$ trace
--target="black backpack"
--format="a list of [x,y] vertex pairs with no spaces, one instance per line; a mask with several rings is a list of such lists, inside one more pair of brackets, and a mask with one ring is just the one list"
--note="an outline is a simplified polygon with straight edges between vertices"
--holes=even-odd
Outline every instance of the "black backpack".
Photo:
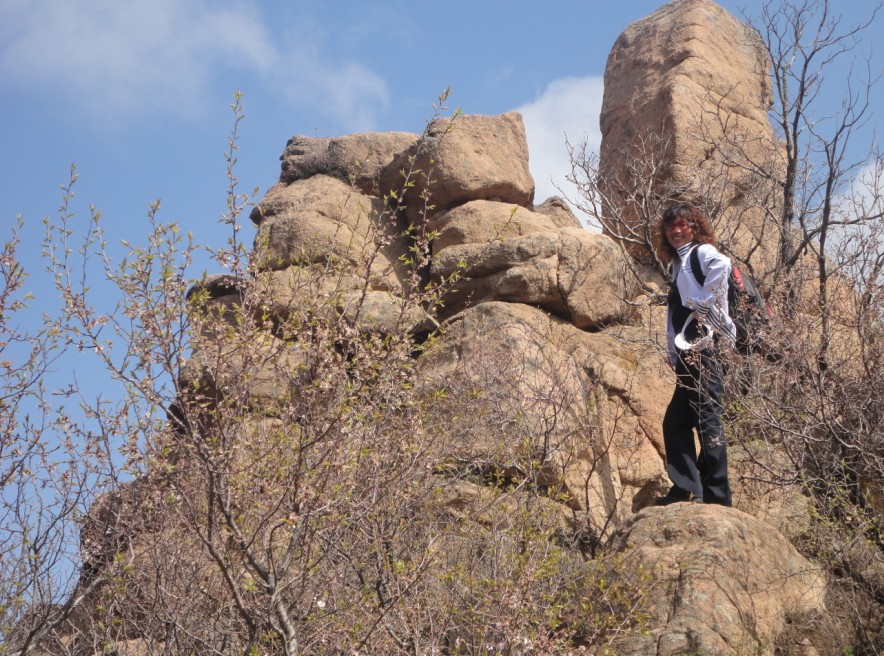
[[[768,353],[769,349],[764,338],[772,316],[772,311],[761,294],[755,281],[751,276],[741,271],[736,265],[732,265],[728,283],[728,298],[729,314],[736,327],[736,347],[742,353]],[[690,262],[692,273],[701,287],[705,284],[706,276],[702,271],[697,248],[693,248],[690,254]]]

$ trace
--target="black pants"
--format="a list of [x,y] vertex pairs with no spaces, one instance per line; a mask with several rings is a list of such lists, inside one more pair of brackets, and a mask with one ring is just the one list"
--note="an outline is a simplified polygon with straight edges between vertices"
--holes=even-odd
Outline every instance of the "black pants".
[[[676,387],[663,419],[663,431],[668,474],[674,486],[683,492],[702,498],[704,502],[731,506],[732,502],[727,470],[727,453],[721,417],[723,385],[722,367],[714,348],[701,351],[681,351],[676,366]],[[694,437],[694,429],[698,434],[701,447],[698,458]]]

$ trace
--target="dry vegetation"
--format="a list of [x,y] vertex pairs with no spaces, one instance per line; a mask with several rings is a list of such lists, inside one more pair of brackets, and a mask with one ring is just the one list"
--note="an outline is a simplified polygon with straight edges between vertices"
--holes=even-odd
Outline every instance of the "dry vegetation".
[[[395,230],[399,192],[379,214],[366,207],[361,220],[372,226],[357,263],[333,257],[298,260],[281,298],[239,241],[239,218],[248,201],[235,186],[236,130],[230,140],[229,243],[212,254],[226,274],[192,285],[187,276],[191,255],[199,248],[150,211],[151,233],[146,247],[132,246],[124,263],[112,265],[102,242],[100,215],[93,211],[83,239],[74,247],[73,174],[58,221],[48,228],[45,248],[64,306],[43,331],[12,336],[31,347],[4,390],[3,536],[8,546],[0,574],[0,654],[272,654],[407,654],[564,653],[580,646],[602,645],[639,621],[644,590],[612,582],[604,560],[593,559],[571,511],[556,501],[556,477],[541,480],[542,464],[554,447],[550,431],[499,418],[519,416],[520,387],[512,378],[491,397],[467,375],[421,385],[419,356],[437,344],[426,319],[450,280],[427,284],[428,233]],[[90,353],[123,391],[118,398],[90,403],[72,383],[58,404],[35,380],[53,357],[68,350]],[[410,241],[409,253],[396,264],[405,289],[382,328],[362,318],[371,298],[378,253],[402,238]],[[506,466],[462,457],[476,422],[485,423],[497,444],[514,445]],[[88,262],[97,256],[121,297],[117,309],[103,314],[90,305]],[[4,255],[4,320],[21,309],[20,271],[13,241]],[[496,353],[470,366],[473,375],[498,380],[519,354]],[[549,415],[567,412],[582,399],[550,399]],[[43,424],[29,424],[21,408],[40,409]],[[404,171],[403,190],[429,171]],[[240,98],[232,106],[239,123]]]

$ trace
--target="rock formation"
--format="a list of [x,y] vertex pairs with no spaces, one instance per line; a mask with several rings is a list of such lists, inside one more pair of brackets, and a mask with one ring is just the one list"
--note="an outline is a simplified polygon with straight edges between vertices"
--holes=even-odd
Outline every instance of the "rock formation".
[[643,635],[633,635],[617,640],[611,645],[615,652],[623,655],[730,654],[755,653],[773,643],[785,626],[789,616],[822,609],[825,595],[825,577],[818,568],[812,566],[788,543],[784,544],[781,536],[753,517],[732,509],[696,508],[683,504],[670,509],[648,508],[631,517],[612,546],[614,552],[624,555],[629,573],[649,573],[657,590],[648,609],[652,628]]
[[[400,259],[407,249],[396,235],[406,221],[433,232],[430,280],[437,283],[456,278],[446,289],[436,318],[446,321],[439,331],[438,344],[420,359],[426,394],[468,387],[482,399],[509,390],[494,416],[537,448],[518,453],[470,415],[462,431],[462,441],[450,454],[460,468],[487,467],[524,477],[538,462],[544,482],[562,486],[563,514],[585,516],[586,529],[599,539],[663,487],[659,428],[666,395],[643,395],[636,386],[656,379],[655,389],[665,389],[666,372],[649,348],[643,356],[623,345],[624,339],[641,344],[641,330],[622,325],[633,319],[624,256],[612,239],[583,230],[566,205],[552,198],[535,212],[524,129],[519,115],[461,116],[431,123],[427,138],[404,143],[402,152],[370,157],[359,150],[367,143],[389,144],[400,136],[356,135],[329,141],[295,137],[287,145],[280,180],[251,213],[256,224],[255,261],[263,307],[280,322],[287,317],[286,307],[303,306],[305,299],[290,291],[304,285],[314,267],[336,262],[341,271],[324,290],[309,285],[301,294],[323,297],[346,317],[349,305],[359,308],[353,322],[361,329],[395,331],[407,285]],[[388,202],[409,166],[422,172],[402,195],[406,207],[398,215],[378,197],[366,195],[328,174],[328,169],[349,170],[345,162],[329,164],[331,144],[335,153],[358,153],[375,164],[381,189]],[[429,177],[432,211],[427,217],[420,186]],[[268,379],[258,370],[252,373],[257,395],[268,396],[260,382]],[[367,280],[362,266],[366,252],[373,255]],[[448,411],[444,403],[436,410],[441,421]],[[224,358],[225,367],[235,367],[236,358]]]
[[[627,284],[625,256],[611,237],[584,231],[560,200],[552,199],[534,208],[520,119],[515,114],[498,117],[463,116],[464,135],[457,121],[431,125],[432,143],[398,135],[357,135],[330,140],[292,139],[285,151],[281,178],[251,213],[257,227],[251,280],[216,277],[193,289],[189,300],[194,318],[207,317],[202,342],[180,374],[181,389],[197,391],[189,403],[219,408],[206,416],[203,431],[210,433],[231,401],[244,418],[233,424],[233,439],[242,447],[280,440],[298,443],[306,436],[286,418],[313,407],[327,384],[318,382],[313,344],[302,335],[307,325],[314,341],[324,322],[352,327],[335,335],[436,335],[416,361],[415,399],[432,399],[432,417],[444,437],[424,456],[432,470],[420,503],[425,511],[459,527],[436,538],[446,557],[433,567],[456,569],[477,567],[470,556],[506,534],[505,522],[525,513],[563,547],[555,559],[557,576],[580,576],[586,551],[605,549],[619,566],[616,576],[644,599],[645,624],[617,638],[614,647],[623,654],[738,653],[771,644],[789,613],[820,610],[824,599],[822,578],[795,550],[783,550],[776,529],[738,511],[712,507],[644,508],[667,488],[660,428],[672,381],[660,353],[660,309],[631,310],[637,290]],[[419,161],[431,180],[445,180],[443,198],[429,215],[413,188],[391,194],[390,181],[402,175],[403,162]],[[159,523],[178,502],[151,498],[151,518],[132,543],[148,554],[182,533],[181,525]],[[97,545],[126,545],[114,537],[114,526],[128,525],[106,508],[89,519],[90,573],[114,563]],[[143,563],[129,583],[129,604],[149,605],[150,578],[162,576],[162,562]],[[430,265],[422,271],[408,265],[409,237],[423,228],[434,235]],[[409,300],[415,284],[440,284],[443,303],[433,317]],[[579,614],[563,618],[579,641],[595,634]],[[174,448],[177,469],[196,471],[186,444]],[[737,487],[738,504],[764,512],[758,496]],[[482,153],[509,166],[470,166],[466,153]],[[268,466],[247,449],[239,454],[244,472]],[[243,312],[257,318],[251,333],[243,338]],[[470,640],[472,629],[464,626],[445,640]],[[212,567],[206,553],[191,564],[196,571]],[[574,596],[588,605],[594,583]],[[485,171],[485,177],[458,174],[461,167]],[[366,164],[348,168],[346,158],[357,154]],[[274,459],[284,459],[288,447],[276,442]],[[255,505],[262,499],[263,483],[253,482]],[[397,149],[366,150],[368,144],[397,144]],[[350,364],[339,358],[343,378]]]
[[[376,564],[407,575],[426,554],[406,552],[427,538],[427,569],[439,595],[470,580],[494,582],[497,528],[524,511],[544,517],[543,550],[552,550],[576,602],[563,611],[561,621],[589,642],[594,587],[579,588],[587,554],[607,549],[618,577],[640,590],[644,621],[611,637],[617,654],[767,654],[789,615],[824,608],[825,580],[766,520],[790,522],[787,512],[762,501],[765,490],[736,486],[737,510],[708,506],[646,507],[667,488],[660,427],[673,382],[661,356],[661,307],[634,310],[638,291],[628,282],[626,256],[611,236],[585,232],[559,198],[535,206],[524,130],[518,114],[440,118],[425,134],[363,134],[329,139],[291,138],[283,154],[281,177],[250,215],[257,227],[250,280],[209,279],[191,293],[191,310],[208,328],[178,380],[205,423],[200,439],[269,446],[261,455],[231,447],[225,463],[242,474],[244,504],[266,498],[265,481],[274,479],[273,465],[291,459],[290,442],[314,444],[304,432],[309,408],[333,403],[320,369],[333,361],[316,359],[325,321],[339,327],[327,349],[354,399],[383,366],[360,370],[359,340],[429,339],[414,358],[414,404],[429,399],[428,434],[445,434],[431,452],[403,449],[400,459],[420,452],[427,489],[410,502],[414,488],[361,489],[359,472],[385,469],[375,444],[348,444],[349,426],[336,427],[330,448],[355,451],[354,459],[326,471],[322,482],[298,482],[312,494],[325,485],[353,486],[352,503],[374,495],[401,495],[411,518],[437,513],[447,518],[438,536],[413,536],[414,522],[402,521],[400,553]],[[727,138],[771,140],[765,113],[770,94],[764,59],[752,33],[710,0],[675,0],[625,31],[609,57],[602,122],[604,168],[612,178],[623,179],[635,137],[666,134],[667,185],[696,190],[698,172],[719,162],[707,141],[722,137],[720,118],[734,117]],[[360,622],[351,599],[327,600],[323,568],[352,557],[343,547],[327,564],[316,565],[296,604],[304,622],[334,622],[342,634]],[[152,517],[171,517],[170,524],[145,526],[154,555],[165,538],[209,545],[212,535],[184,538],[178,497],[168,492],[151,499]],[[121,549],[104,503],[90,519],[85,537],[91,570],[112,565],[113,554],[94,553],[103,543]],[[225,581],[205,574],[222,556],[204,551],[191,564],[194,608],[208,608]],[[182,444],[188,432],[179,420],[175,440],[163,456],[182,471],[203,452]],[[160,578],[161,556],[128,583],[139,601]],[[450,652],[470,639],[470,626],[454,623],[440,639]],[[346,530],[345,514],[333,506],[317,511],[329,533]],[[441,289],[441,305],[415,304],[411,298],[429,285]],[[231,408],[246,415],[229,435],[213,432]],[[304,520],[305,508],[295,503],[280,522],[280,534]],[[421,262],[413,247],[422,234],[433,234],[430,262]],[[244,537],[230,534],[223,546],[237,556],[247,548]],[[252,333],[228,343],[245,322],[242,316],[254,317]],[[756,234],[745,215],[733,232]],[[266,548],[276,556],[282,551],[272,533]],[[740,185],[723,205],[739,204]],[[339,614],[314,615],[336,602]],[[353,596],[372,587],[356,580]],[[410,448],[411,433],[397,435]]]
[[446,298],[445,315],[450,316],[471,304],[491,300],[501,300],[539,306],[570,320],[580,329],[596,328],[621,321],[631,314],[626,300],[630,295],[624,255],[613,241],[575,226],[559,228],[550,216],[497,202],[476,200],[454,208],[435,217],[429,224],[430,229],[439,233],[433,243],[432,278],[440,282],[458,274],[458,280]]
[[[758,174],[776,169],[777,150],[767,113],[772,101],[769,58],[759,35],[711,0],[674,0],[626,29],[616,41],[607,61],[601,118],[600,171],[614,206],[610,214],[621,214],[629,226],[638,227],[645,218],[639,199],[654,208],[674,197],[710,202],[718,220],[716,227],[720,237],[741,260],[752,256],[759,265],[772,259],[772,236],[764,233],[763,211],[775,204],[775,198],[754,196],[766,187],[758,184]],[[656,198],[645,198],[647,185]],[[607,222],[608,232],[622,230]]]
[[337,177],[346,183],[352,183],[361,192],[370,196],[381,197],[380,175],[395,157],[417,142],[419,136],[411,133],[366,133],[350,135],[344,138],[314,138],[296,135],[289,140],[281,157],[281,168],[280,183],[289,184],[297,180],[310,178],[318,173]]
[[470,115],[449,119],[435,119],[428,128],[425,142],[413,146],[399,154],[381,175],[380,184],[382,193],[400,190],[404,175],[412,174],[414,185],[409,187],[405,198],[407,215],[411,223],[415,224],[427,219],[432,215],[472,200],[491,200],[524,207],[530,207],[534,196],[534,181],[528,169],[528,149],[521,116],[515,112],[495,117]]

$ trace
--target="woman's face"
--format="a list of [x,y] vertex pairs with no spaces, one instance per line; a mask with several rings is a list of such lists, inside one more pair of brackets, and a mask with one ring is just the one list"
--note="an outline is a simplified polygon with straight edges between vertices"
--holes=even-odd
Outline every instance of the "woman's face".
[[693,231],[688,221],[682,218],[676,218],[675,220],[664,225],[665,234],[668,242],[676,250],[682,246],[689,243],[693,240]]

